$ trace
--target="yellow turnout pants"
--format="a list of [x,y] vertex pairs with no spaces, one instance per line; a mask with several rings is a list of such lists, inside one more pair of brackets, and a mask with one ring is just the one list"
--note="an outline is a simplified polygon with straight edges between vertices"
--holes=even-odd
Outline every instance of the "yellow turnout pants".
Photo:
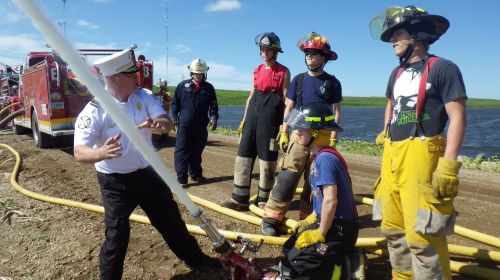
[[375,196],[374,211],[381,210],[382,219],[381,230],[388,240],[388,246],[394,279],[415,279],[420,280],[435,279],[451,279],[449,256],[446,235],[452,234],[456,216],[452,199],[437,199],[433,196],[431,185],[433,172],[436,168],[439,157],[443,156],[446,144],[444,134],[433,137],[428,137],[423,140],[418,138],[392,142],[387,138],[385,142],[381,168],[381,177],[375,186]]

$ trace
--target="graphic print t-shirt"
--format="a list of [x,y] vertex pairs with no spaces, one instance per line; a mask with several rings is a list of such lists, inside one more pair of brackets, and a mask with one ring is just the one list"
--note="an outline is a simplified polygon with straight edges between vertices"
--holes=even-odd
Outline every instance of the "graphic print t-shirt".
[[[439,57],[430,70],[426,86],[426,97],[421,117],[423,131],[425,136],[434,136],[442,133],[446,125],[448,118],[444,105],[448,102],[462,98],[467,98],[463,79],[459,69],[453,62]],[[385,97],[392,98],[393,108],[393,115],[391,123],[390,135],[393,141],[399,141],[409,138],[416,121],[416,109],[418,92],[420,81],[426,61],[422,60],[421,61],[408,65],[395,82],[398,67],[392,71],[388,84]]]

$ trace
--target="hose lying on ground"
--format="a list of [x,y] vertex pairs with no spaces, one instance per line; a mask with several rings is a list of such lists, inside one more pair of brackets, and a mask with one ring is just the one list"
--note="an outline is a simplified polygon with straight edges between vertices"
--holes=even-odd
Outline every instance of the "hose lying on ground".
[[[0,121],[0,128],[4,128],[8,123],[18,116],[25,113],[25,109],[21,109],[17,111],[11,113],[1,120]],[[0,114],[1,116],[1,112]]]
[[[0,144],[0,146],[10,151],[16,157],[16,163],[11,176],[10,181],[13,188],[22,194],[33,198],[39,200],[61,205],[88,210],[99,213],[104,213],[104,209],[102,206],[49,196],[33,192],[26,189],[19,185],[17,181],[17,176],[20,169],[21,162],[21,158],[18,152],[8,145],[4,144]],[[459,273],[483,279],[500,279],[500,272],[476,265],[472,265],[453,261],[450,262],[453,272]],[[500,262],[500,252],[496,252],[463,246],[449,244],[450,253],[461,254],[479,259]],[[260,242],[262,239],[266,244],[283,245],[288,238],[286,237],[274,237],[257,234],[252,234],[221,230],[219,231],[226,239],[237,240],[239,235],[243,235],[255,242]],[[383,252],[380,248],[385,247],[386,243],[385,238],[379,237],[373,238],[358,238],[356,247],[361,247],[371,252]],[[210,202],[195,196],[190,195],[194,202],[204,205],[211,205],[212,210],[226,212],[235,211],[220,206],[216,208],[217,204]],[[150,224],[149,219],[142,215],[132,214],[129,220],[146,224]],[[202,235],[207,235],[199,226],[187,225],[188,230],[192,233]],[[256,223],[260,218],[254,219],[249,219]],[[240,217],[248,218],[249,215],[245,214]],[[290,219],[290,223],[296,223],[296,221]]]

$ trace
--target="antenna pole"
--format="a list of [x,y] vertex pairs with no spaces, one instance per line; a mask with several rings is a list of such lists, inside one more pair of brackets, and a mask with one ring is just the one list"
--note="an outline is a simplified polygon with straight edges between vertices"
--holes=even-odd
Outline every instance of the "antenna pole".
[[166,0],[165,3],[165,29],[166,47],[166,79],[168,83],[169,81],[168,76],[169,56],[169,47],[168,28],[168,13],[169,11],[168,0]]

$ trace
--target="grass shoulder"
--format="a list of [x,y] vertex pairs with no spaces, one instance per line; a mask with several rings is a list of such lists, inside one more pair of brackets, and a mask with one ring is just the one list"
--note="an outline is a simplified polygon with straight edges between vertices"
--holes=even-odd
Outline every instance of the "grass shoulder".
[[[216,92],[219,106],[244,106],[249,95],[249,91],[235,90],[229,90],[217,89]],[[387,99],[383,96],[377,97],[363,97],[343,96],[342,106],[347,107],[385,107],[387,103]],[[467,107],[490,108],[500,108],[500,100],[489,99],[468,98]],[[176,88],[170,85],[168,88],[170,92],[174,93]],[[153,88],[153,92],[160,91],[156,84]]]
[[[359,155],[376,156],[380,157],[383,151],[382,147],[367,141],[355,139],[341,139],[337,145],[337,149],[341,152],[345,152]],[[463,163],[463,168],[471,170],[477,170],[490,173],[500,174],[500,158],[494,156],[492,157],[486,157],[482,154],[480,154],[475,157],[460,156],[458,160]],[[232,138],[237,138],[238,136],[237,132],[228,127],[219,127],[214,131],[209,132],[212,134],[220,135]]]

